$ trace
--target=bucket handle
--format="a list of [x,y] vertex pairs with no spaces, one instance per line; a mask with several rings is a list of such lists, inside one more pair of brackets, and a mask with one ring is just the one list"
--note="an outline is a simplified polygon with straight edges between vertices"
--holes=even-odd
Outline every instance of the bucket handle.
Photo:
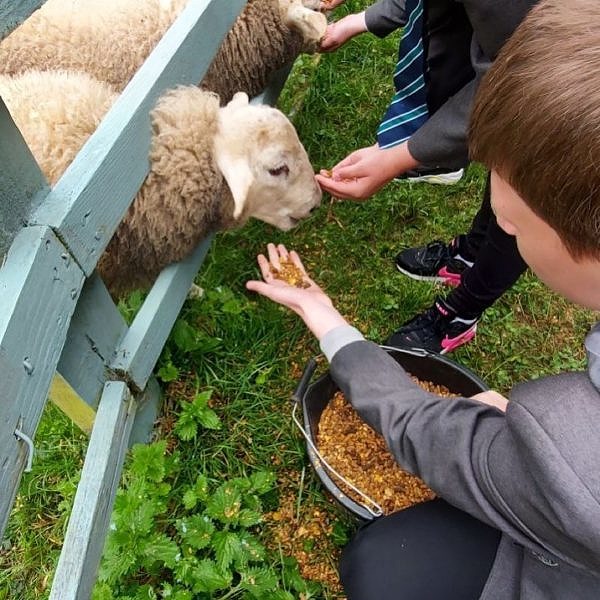
[[294,392],[291,397],[291,400],[297,404],[300,404],[306,392],[308,386],[312,377],[317,366],[317,362],[314,357],[309,360],[304,369],[303,373],[299,382]]
[[291,398],[294,403],[292,411],[292,419],[302,434],[305,440],[322,465],[332,474],[361,497],[366,502],[358,502],[362,507],[375,517],[379,517],[383,515],[383,509],[378,503],[355,486],[331,466],[322,455],[314,443],[297,416],[297,410],[305,394],[311,379],[317,366],[317,362],[315,358],[311,358],[305,367],[300,380]]
[[[291,400],[299,404],[302,400],[305,394],[311,379],[317,367],[317,361],[315,357],[311,357],[305,367],[299,382],[294,392],[291,397]],[[430,353],[425,350],[417,348],[413,348],[409,349],[403,348],[401,352],[421,357],[428,356]],[[397,351],[400,349],[390,346],[380,345],[381,349],[392,351]]]
[[329,472],[359,495],[365,502],[357,502],[364,508],[375,517],[379,517],[383,515],[383,509],[378,503],[354,485],[332,467],[321,454],[298,418],[296,414],[299,404],[295,401],[292,411],[292,419],[301,432],[307,443],[320,462]]

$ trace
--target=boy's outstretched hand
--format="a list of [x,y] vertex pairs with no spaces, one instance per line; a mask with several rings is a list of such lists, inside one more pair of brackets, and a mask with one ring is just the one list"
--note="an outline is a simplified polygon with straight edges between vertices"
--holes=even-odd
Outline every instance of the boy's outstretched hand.
[[[272,242],[267,246],[268,258],[261,254],[257,258],[264,281],[248,281],[246,285],[247,289],[254,291],[290,309],[300,316],[311,331],[319,340],[328,332],[334,328],[348,323],[333,306],[331,300],[323,291],[307,274],[298,254],[294,251],[289,251],[282,245],[275,246]],[[302,280],[304,287],[298,287],[276,277],[277,273],[282,270],[282,263],[291,262],[302,274]]]

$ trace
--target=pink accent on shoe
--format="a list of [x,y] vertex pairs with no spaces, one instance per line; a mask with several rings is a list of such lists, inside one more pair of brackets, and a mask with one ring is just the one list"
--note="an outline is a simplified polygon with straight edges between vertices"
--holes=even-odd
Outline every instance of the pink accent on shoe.
[[436,302],[435,305],[438,311],[444,316],[448,316],[449,314],[449,312],[438,302]]
[[438,276],[442,279],[444,284],[449,285],[455,287],[459,286],[461,282],[461,274],[449,272],[446,267],[442,267],[438,272]]
[[450,352],[473,339],[476,335],[477,323],[474,323],[471,327],[461,334],[451,339],[446,336],[441,342],[442,350],[439,354],[444,354]]

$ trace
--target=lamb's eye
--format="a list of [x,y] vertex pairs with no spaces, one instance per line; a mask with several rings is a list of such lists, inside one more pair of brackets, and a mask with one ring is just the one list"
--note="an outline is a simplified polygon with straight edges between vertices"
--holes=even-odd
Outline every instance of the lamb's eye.
[[287,176],[289,173],[289,168],[286,163],[276,168],[270,169],[269,170],[270,175],[275,176],[280,176],[282,175]]

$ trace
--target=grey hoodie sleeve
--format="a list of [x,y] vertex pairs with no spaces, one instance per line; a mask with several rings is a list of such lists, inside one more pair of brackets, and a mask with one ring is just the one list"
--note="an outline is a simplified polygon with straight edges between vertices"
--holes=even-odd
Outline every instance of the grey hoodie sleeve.
[[491,61],[484,56],[477,48],[472,48],[472,52],[478,56],[472,58],[472,65],[476,73],[474,78],[451,97],[410,137],[407,143],[410,154],[421,164],[430,167],[442,167],[457,169],[464,167],[469,162],[468,147],[468,125],[476,93],[482,77],[491,65]]
[[405,14],[405,0],[381,0],[366,9],[365,14],[365,20],[368,31],[381,38],[383,38],[397,29],[405,25],[406,21]]
[[[510,401],[506,415],[497,409],[471,399],[461,398],[448,399],[429,394],[413,383],[396,361],[374,343],[357,341],[339,349],[331,363],[331,375],[359,414],[375,429],[381,433],[399,464],[409,471],[422,477],[429,486],[450,503],[508,534],[512,539],[534,551],[549,552],[571,563],[587,560],[589,549],[573,543],[582,528],[581,515],[588,511],[596,520],[598,512],[584,482],[579,485],[571,469],[566,467],[552,440],[533,414],[517,401]],[[544,391],[539,398],[539,406],[544,407],[549,395]],[[583,380],[581,393],[588,391]],[[556,390],[556,383],[547,387]]]

